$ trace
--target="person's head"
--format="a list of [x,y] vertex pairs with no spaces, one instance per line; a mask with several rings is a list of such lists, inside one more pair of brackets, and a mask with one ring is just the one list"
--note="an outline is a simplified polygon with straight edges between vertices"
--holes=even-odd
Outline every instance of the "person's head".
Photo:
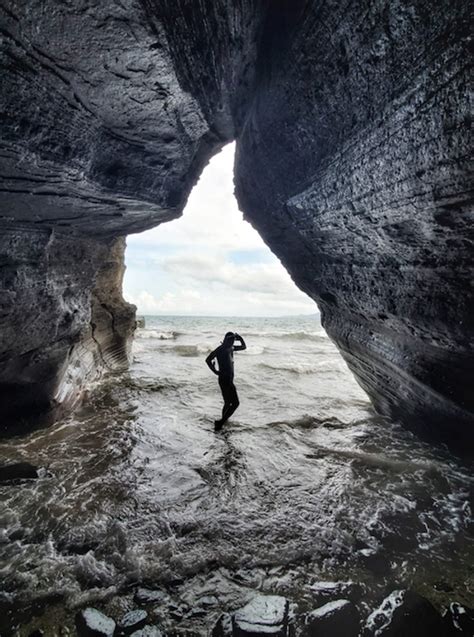
[[232,332],[227,332],[224,337],[223,344],[228,346],[233,345],[235,338],[235,334]]

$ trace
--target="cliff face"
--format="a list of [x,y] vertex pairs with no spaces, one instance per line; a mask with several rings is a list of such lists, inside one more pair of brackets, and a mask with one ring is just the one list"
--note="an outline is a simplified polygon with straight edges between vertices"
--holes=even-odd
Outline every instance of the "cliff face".
[[413,427],[453,438],[472,429],[474,408],[472,343],[473,303],[471,282],[473,259],[471,200],[468,173],[469,141],[468,137],[467,4],[460,2],[423,2],[357,3],[330,1],[313,4],[300,19],[283,49],[279,40],[270,41],[260,59],[260,78],[250,116],[240,139],[236,173],[238,196],[245,213],[288,267],[298,285],[319,303],[326,331],[334,339],[346,361],[381,413],[400,418]]
[[131,339],[134,329],[135,307],[123,301],[121,290],[124,267],[123,258],[125,244],[122,238],[99,241],[32,227],[6,226],[0,238],[0,262],[1,284],[0,309],[0,348],[2,364],[0,368],[0,410],[2,429],[17,431],[51,420],[61,411],[73,406],[89,383],[99,378],[104,371],[120,370],[127,364]]
[[472,290],[470,283],[473,247],[468,225],[467,132],[467,2],[341,2],[333,0],[306,2],[151,0],[53,2],[48,0],[15,0],[0,9],[2,39],[0,109],[2,113],[0,245],[0,414],[5,425],[16,428],[19,415],[36,416],[56,405],[71,405],[89,380],[126,363],[134,312],[120,297],[124,236],[179,216],[195,180],[211,155],[226,142],[237,138],[236,187],[241,208],[302,289],[318,302],[326,329],[378,409],[416,427],[440,432],[449,438],[471,434],[473,421],[471,328]]

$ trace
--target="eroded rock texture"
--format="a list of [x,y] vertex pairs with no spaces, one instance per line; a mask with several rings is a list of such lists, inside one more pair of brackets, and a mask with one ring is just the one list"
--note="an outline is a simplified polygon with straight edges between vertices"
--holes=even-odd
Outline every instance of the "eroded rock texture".
[[300,287],[319,302],[325,327],[378,410],[428,432],[440,431],[450,439],[473,428],[472,286],[473,242],[467,160],[469,156],[467,86],[467,3],[394,2],[356,3],[335,1],[315,3],[303,17],[284,50],[276,43],[266,50],[264,73],[272,79],[257,92],[248,124],[241,138],[237,168],[238,191],[244,210],[286,264]]
[[14,226],[3,228],[0,238],[0,266],[1,278],[0,315],[0,349],[2,356],[0,370],[0,409],[2,428],[22,429],[56,416],[59,410],[73,405],[90,382],[99,378],[103,371],[121,370],[128,360],[130,338],[133,333],[135,308],[123,300],[121,290],[124,267],[123,262],[124,242],[122,238],[97,241],[90,238],[58,233],[53,229]]
[[472,437],[473,414],[472,299],[471,285],[473,244],[469,217],[467,72],[468,2],[377,1],[153,0],[11,0],[0,7],[2,41],[0,106],[3,119],[0,149],[2,250],[1,344],[2,411],[14,414],[72,399],[85,380],[125,359],[134,316],[120,298],[121,251],[114,239],[179,216],[191,188],[209,157],[228,140],[237,139],[236,187],[243,212],[290,271],[297,284],[319,303],[326,329],[378,410],[412,426],[447,438]]

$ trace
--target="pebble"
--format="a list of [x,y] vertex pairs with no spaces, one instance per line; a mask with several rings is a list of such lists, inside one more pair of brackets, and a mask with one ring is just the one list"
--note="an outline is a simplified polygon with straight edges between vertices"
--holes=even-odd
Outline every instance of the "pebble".
[[307,614],[305,621],[305,634],[309,637],[339,637],[343,635],[345,637],[358,637],[360,626],[360,618],[357,609],[353,603],[348,600],[341,599],[339,600],[331,601]]
[[139,629],[143,628],[146,624],[148,616],[148,613],[144,610],[138,609],[140,610],[133,610],[126,613],[118,623],[118,631],[123,635],[128,635]]
[[288,612],[289,604],[287,599],[281,596],[269,595],[258,595],[242,608],[235,612],[233,618],[233,633],[234,637],[248,637],[256,635],[271,635],[280,637],[286,637],[288,630]]
[[99,610],[89,607],[78,612],[75,618],[76,626],[79,637],[113,637],[116,625],[114,620],[104,614]]

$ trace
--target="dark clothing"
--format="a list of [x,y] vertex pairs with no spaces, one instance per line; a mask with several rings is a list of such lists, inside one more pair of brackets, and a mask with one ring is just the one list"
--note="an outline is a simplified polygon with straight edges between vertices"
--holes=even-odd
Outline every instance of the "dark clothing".
[[234,405],[239,406],[239,401],[237,391],[232,379],[227,376],[219,375],[218,381],[221,390],[225,405]]
[[233,351],[233,347],[225,347],[221,345],[215,351],[215,357],[217,358],[219,371],[219,376],[223,375],[224,376],[232,381],[234,376],[234,366]]
[[237,391],[232,378],[223,374],[219,374],[218,380],[224,401],[221,420],[215,423],[218,429],[222,428],[223,423],[229,419],[231,415],[235,412],[239,405],[239,401]]
[[[222,411],[222,419],[215,421],[216,430],[220,429],[224,423],[235,411],[239,405],[239,400],[236,388],[233,382],[234,376],[234,365],[233,352],[238,351],[245,350],[246,346],[244,341],[238,334],[228,333],[224,339],[223,343],[212,352],[209,355],[206,359],[206,363],[213,372],[218,375],[218,380],[224,401],[224,405]],[[234,346],[234,340],[240,340],[240,345]],[[218,368],[217,370],[213,361],[217,360]]]

